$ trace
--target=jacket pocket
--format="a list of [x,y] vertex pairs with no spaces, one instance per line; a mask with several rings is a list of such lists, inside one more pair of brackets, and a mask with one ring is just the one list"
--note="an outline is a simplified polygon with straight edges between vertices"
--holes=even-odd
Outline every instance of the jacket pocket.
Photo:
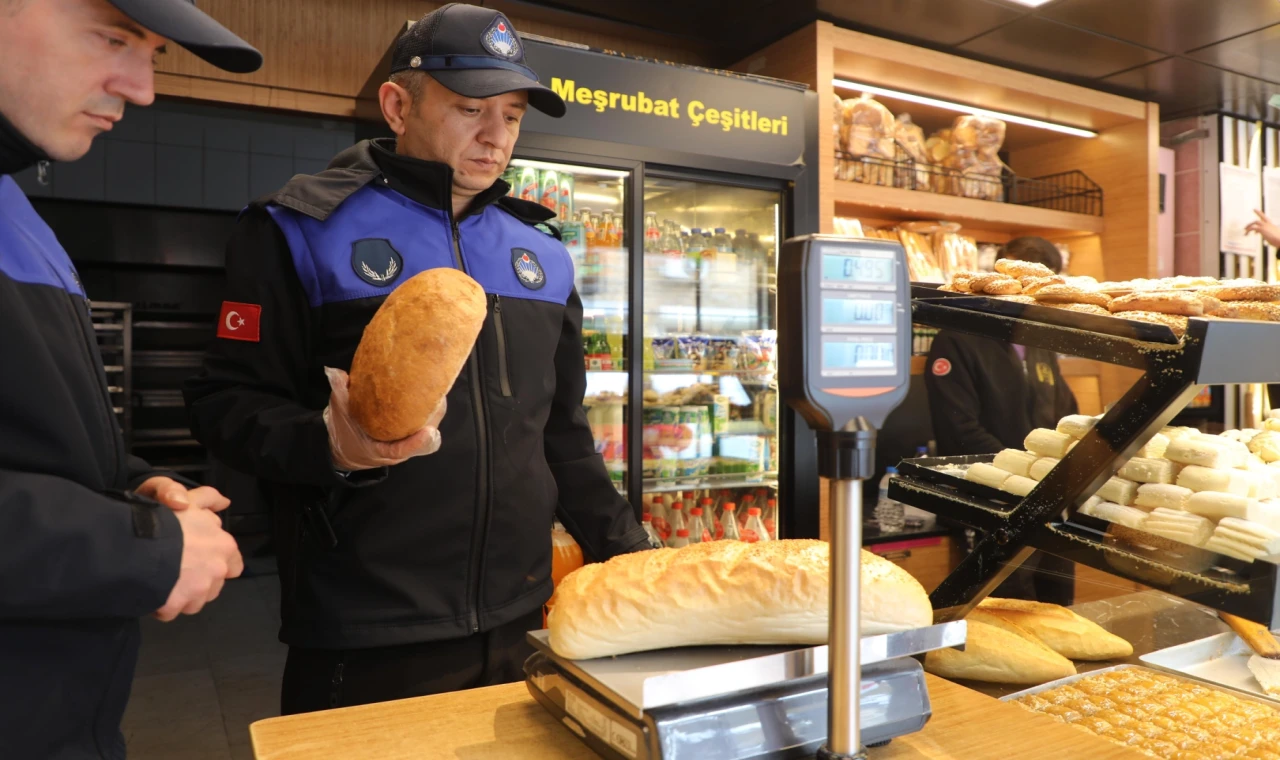
[[494,318],[497,341],[497,353],[499,378],[501,394],[505,398],[513,397],[510,369],[509,343],[503,316],[501,300],[501,295],[494,295]]

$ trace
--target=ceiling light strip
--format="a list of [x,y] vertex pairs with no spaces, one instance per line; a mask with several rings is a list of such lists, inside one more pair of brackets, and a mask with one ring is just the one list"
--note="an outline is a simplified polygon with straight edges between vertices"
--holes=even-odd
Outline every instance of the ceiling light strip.
[[859,91],[958,112],[995,118],[1008,122],[1057,132],[1074,136],[1088,138],[1097,137],[1097,132],[1053,123],[952,102],[836,78],[832,81],[837,88]]

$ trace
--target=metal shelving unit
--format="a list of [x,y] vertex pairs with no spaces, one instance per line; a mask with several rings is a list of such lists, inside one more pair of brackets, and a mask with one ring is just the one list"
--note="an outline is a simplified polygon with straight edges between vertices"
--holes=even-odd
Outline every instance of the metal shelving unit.
[[1179,340],[1168,327],[977,296],[953,295],[916,285],[913,294],[913,322],[1144,370],[1144,374],[1025,499],[990,489],[935,468],[991,460],[991,456],[904,460],[889,488],[889,497],[956,521],[983,534],[972,551],[930,597],[940,621],[962,618],[1037,549],[1160,589],[1194,602],[1274,626],[1279,609],[1277,565],[1262,560],[1247,563],[1077,514],[1077,509],[1155,433],[1170,422],[1203,386],[1253,381],[1280,376],[1280,357],[1268,349],[1280,336],[1280,326],[1261,322],[1191,319],[1185,335]]
[[90,314],[103,363],[113,410],[118,419],[126,446],[131,445],[133,437],[131,395],[133,384],[132,376],[133,356],[132,338],[133,328],[133,307],[130,303],[90,301]]

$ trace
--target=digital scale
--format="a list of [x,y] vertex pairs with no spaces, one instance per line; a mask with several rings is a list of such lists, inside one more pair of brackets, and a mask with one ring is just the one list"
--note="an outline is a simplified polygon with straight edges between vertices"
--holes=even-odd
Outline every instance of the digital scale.
[[524,664],[531,695],[596,753],[612,760],[735,760],[815,757],[830,760],[865,757],[865,748],[920,730],[932,715],[922,667],[913,655],[965,644],[964,620],[879,636],[858,637],[861,528],[861,482],[874,473],[875,432],[908,391],[911,329],[909,285],[904,250],[898,243],[812,234],[783,244],[778,289],[780,392],[818,434],[820,476],[830,479],[831,593],[828,647],[690,647],[579,661],[559,657],[549,648],[546,630],[528,634],[537,652]]

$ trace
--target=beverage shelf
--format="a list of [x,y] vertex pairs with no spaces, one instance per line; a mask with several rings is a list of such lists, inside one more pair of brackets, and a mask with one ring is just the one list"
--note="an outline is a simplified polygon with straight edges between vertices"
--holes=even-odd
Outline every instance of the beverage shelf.
[[778,472],[760,472],[758,473],[735,473],[694,477],[658,478],[643,480],[643,490],[647,493],[657,493],[717,488],[728,489],[758,486],[777,487]]

